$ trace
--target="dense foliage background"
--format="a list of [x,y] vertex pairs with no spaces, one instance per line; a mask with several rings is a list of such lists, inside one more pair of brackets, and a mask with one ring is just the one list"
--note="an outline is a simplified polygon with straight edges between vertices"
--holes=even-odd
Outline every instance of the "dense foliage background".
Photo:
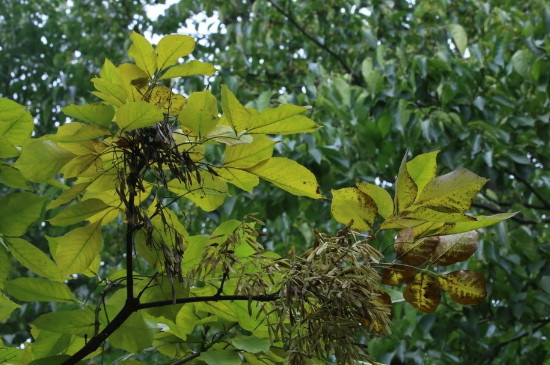
[[[446,172],[461,165],[492,180],[475,205],[479,213],[486,214],[515,210],[522,212],[514,218],[482,233],[482,245],[468,265],[488,277],[488,299],[476,307],[465,307],[449,302],[432,314],[423,314],[405,303],[397,303],[392,336],[374,339],[368,348],[381,362],[394,364],[543,363],[550,357],[548,309],[550,305],[549,225],[550,197],[549,145],[550,102],[548,97],[550,76],[550,9],[544,1],[471,0],[459,1],[295,1],[289,0],[219,1],[181,0],[154,21],[148,18],[145,6],[153,1],[19,1],[7,0],[0,19],[0,95],[29,106],[41,134],[50,133],[64,121],[59,108],[74,102],[94,100],[89,80],[107,57],[118,63],[126,52],[130,30],[160,34],[180,32],[196,35],[202,22],[211,23],[194,53],[219,66],[219,76],[210,87],[218,92],[221,83],[228,84],[240,100],[250,100],[259,109],[280,101],[312,106],[311,117],[324,127],[313,135],[286,138],[278,147],[285,155],[303,163],[316,173],[324,193],[360,181],[378,181],[389,186],[407,149],[415,154],[441,149],[440,162]],[[266,246],[285,252],[292,244],[302,251],[311,243],[312,229],[333,232],[339,228],[331,223],[329,203],[322,210],[317,203],[290,196],[264,185],[253,194],[238,196],[208,217],[214,222],[256,211],[267,223]],[[48,306],[25,306],[1,326],[4,343],[20,343],[29,336],[23,325]],[[55,235],[54,227],[33,231],[28,239],[39,243],[44,234]],[[184,86],[190,91],[205,88],[199,79]],[[191,223],[197,232],[205,228],[199,218]],[[105,264],[118,264],[115,255]],[[113,230],[112,240],[120,239]]]

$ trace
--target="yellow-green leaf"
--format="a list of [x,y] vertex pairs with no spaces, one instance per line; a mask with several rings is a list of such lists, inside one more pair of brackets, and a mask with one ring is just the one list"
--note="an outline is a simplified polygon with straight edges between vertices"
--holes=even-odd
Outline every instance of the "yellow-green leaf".
[[101,157],[94,153],[93,154],[81,155],[74,158],[61,168],[60,172],[63,173],[64,178],[66,179],[74,177],[91,177],[96,176],[104,172]]
[[439,151],[435,151],[428,153],[422,154],[415,157],[410,161],[406,165],[410,176],[415,183],[417,187],[417,192],[422,192],[427,183],[436,177],[437,164],[436,159]]
[[448,29],[454,42],[460,53],[463,56],[466,50],[468,40],[466,31],[465,30],[460,24],[449,24]]
[[56,280],[61,279],[61,274],[59,269],[51,259],[41,250],[26,240],[19,238],[7,238],[4,242],[6,243],[12,256],[24,266],[26,267],[36,274],[48,278]]
[[177,63],[179,59],[192,53],[195,46],[195,41],[193,37],[185,35],[173,34],[162,37],[156,47],[157,59],[157,67],[159,72]]
[[153,47],[143,36],[135,32],[131,33],[130,38],[133,42],[128,51],[129,56],[133,58],[137,66],[147,73],[150,78],[156,72],[157,66],[157,56]]
[[123,349],[131,353],[138,353],[151,346],[154,336],[157,331],[156,323],[154,323],[144,318],[143,314],[140,312],[136,312],[131,315],[108,339],[112,346]]
[[49,203],[46,208],[50,210],[67,203],[71,201],[88,187],[91,184],[89,183],[84,183],[76,184],[71,187],[65,191],[57,198]]
[[101,78],[92,78],[91,80],[97,90],[98,91],[92,91],[92,93],[101,99],[109,103],[118,107],[124,104],[128,96],[124,88],[121,84],[116,84],[112,82],[107,81]]
[[175,115],[179,114],[188,101],[183,95],[174,93],[171,89],[165,86],[155,86],[150,93],[149,99],[149,103],[156,105],[164,114]]
[[190,200],[202,209],[206,211],[212,211],[222,205],[225,200],[229,195],[226,183],[212,175],[207,173],[202,173],[200,181],[197,181],[195,177],[189,186],[175,179],[169,182],[168,185],[169,189],[177,194]]
[[209,90],[192,93],[189,97],[186,108],[182,109],[178,117],[180,125],[189,129],[196,135],[200,137],[203,137],[209,133],[215,127],[218,122],[218,116],[217,101],[215,97],[211,94]]
[[448,212],[456,212],[461,213],[469,209],[475,196],[485,184],[488,180],[477,175],[464,168],[460,168],[449,173],[435,178],[428,182],[414,205],[427,206],[431,209],[436,209]]
[[120,107],[116,113],[116,121],[122,131],[130,131],[139,128],[147,127],[163,120],[163,114],[157,107],[144,101],[138,101],[136,102],[129,102]]
[[482,274],[468,270],[461,270],[438,276],[440,287],[449,293],[452,299],[458,303],[465,305],[476,305],[486,297],[486,289],[485,280]]
[[412,205],[416,198],[418,190],[417,186],[411,177],[408,171],[407,167],[406,158],[407,154],[406,153],[401,163],[396,183],[396,193],[394,197],[395,203],[396,214],[400,212]]
[[4,286],[8,294],[21,301],[32,302],[38,301],[43,302],[74,302],[75,300],[68,286],[64,283],[51,281],[46,279],[30,278],[18,278],[4,283]]
[[24,192],[20,193],[12,193],[0,198],[0,234],[7,236],[22,236],[32,224],[40,217],[44,203],[47,198],[43,197],[39,197],[29,192]]
[[115,113],[114,108],[110,105],[100,102],[96,103],[80,105],[75,105],[73,104],[66,107],[62,108],[63,113],[74,118],[80,119],[80,120],[107,128],[109,127]]
[[87,269],[101,250],[103,238],[101,231],[101,226],[100,222],[96,222],[84,227],[77,228],[60,237],[46,237],[50,245],[50,249],[57,264],[63,274],[72,274],[81,273]]
[[388,192],[382,188],[376,185],[368,183],[357,183],[356,185],[359,190],[368,195],[373,199],[377,206],[378,212],[383,218],[387,218],[393,214],[394,208],[393,200]]
[[418,309],[426,313],[431,313],[435,311],[440,302],[441,294],[438,280],[422,272],[416,274],[411,282],[404,288],[403,296],[405,300]]
[[312,132],[320,127],[314,121],[307,117],[300,114],[309,109],[310,108],[290,104],[286,104],[275,108],[269,108],[257,115],[253,116],[250,120],[250,125],[248,129],[248,133],[253,134],[286,134]]
[[221,104],[225,119],[230,127],[236,132],[240,132],[244,130],[247,130],[250,124],[250,120],[252,115],[250,111],[241,104],[235,96],[229,89],[226,85],[222,85],[221,90]]
[[240,169],[234,168],[227,168],[224,167],[220,168],[216,168],[215,170],[219,177],[223,179],[231,184],[240,188],[250,193],[252,193],[254,187],[255,187],[259,184],[259,180],[258,176],[246,171]]
[[436,233],[439,234],[454,234],[459,233],[466,232],[489,226],[510,218],[517,214],[517,212],[513,212],[511,213],[501,213],[489,216],[479,216],[475,217],[475,220],[462,222],[457,222],[449,223],[439,229]]
[[431,258],[435,249],[439,242],[439,237],[426,237],[417,239],[414,235],[414,230],[411,228],[405,228],[398,232],[394,245],[396,252],[397,258],[409,265],[418,266],[422,264]]
[[10,164],[0,161],[0,184],[8,186],[14,189],[18,189],[29,190],[29,183],[21,173],[21,172]]
[[184,77],[196,75],[212,76],[217,70],[212,64],[194,60],[189,61],[189,62],[169,68],[159,79],[160,80],[169,79],[179,77]]
[[[0,293],[0,322],[2,322],[7,318],[8,318],[13,311],[14,310],[21,307],[20,306],[19,304],[13,302],[1,292]],[[2,355],[0,355],[0,359],[2,359]]]
[[20,156],[15,165],[28,180],[34,182],[45,182],[52,178],[68,161],[75,157],[74,154],[60,147],[52,141],[45,141],[33,140],[24,147]]
[[431,262],[434,265],[444,266],[463,261],[469,258],[476,251],[479,238],[477,231],[471,231],[457,234],[442,236],[439,237],[439,242],[435,250],[432,255]]
[[97,125],[88,125],[77,122],[73,122],[71,123],[60,126],[55,134],[44,135],[38,139],[43,140],[50,140],[56,142],[79,142],[91,140],[111,134],[108,129]]
[[111,207],[99,199],[90,199],[88,200],[82,201],[67,207],[54,217],[49,220],[50,224],[57,226],[66,226],[86,221],[86,219]]
[[341,223],[346,224],[353,220],[352,228],[362,231],[366,231],[371,229],[377,213],[377,206],[375,201],[370,196],[358,189],[350,187],[337,190],[332,190],[331,212],[335,220]]
[[272,157],[273,147],[277,142],[264,135],[255,135],[252,142],[248,144],[243,144],[226,147],[223,167],[245,168],[251,167],[259,163]]
[[[3,143],[8,142],[14,146],[20,146],[25,144],[30,138],[34,126],[31,114],[25,110],[25,107],[11,100],[3,98],[0,98],[0,138]],[[12,156],[0,156],[1,158],[14,157]]]
[[121,81],[121,85],[124,91],[127,96],[123,101],[125,103],[127,98],[131,101],[137,101],[143,99],[143,93],[148,85],[149,81],[149,77],[146,72],[135,64],[131,63],[123,63],[117,67],[117,71],[119,75]]
[[323,198],[319,191],[319,187],[316,179],[312,172],[295,161],[281,157],[274,157],[253,167],[248,169],[248,171],[284,190],[294,195],[301,196],[305,196],[316,199]]
[[43,314],[34,321],[32,325],[39,329],[57,333],[68,333],[82,337],[87,336],[89,339],[94,333],[94,324],[96,321],[95,316],[93,311],[89,309],[79,309],[75,310],[69,310],[59,311]]

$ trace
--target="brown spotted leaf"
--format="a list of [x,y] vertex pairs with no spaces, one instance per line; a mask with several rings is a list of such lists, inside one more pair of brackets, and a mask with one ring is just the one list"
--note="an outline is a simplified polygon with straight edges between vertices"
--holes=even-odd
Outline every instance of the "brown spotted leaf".
[[441,293],[438,280],[424,273],[418,273],[410,283],[405,287],[403,294],[405,300],[418,309],[426,313],[431,313],[435,311],[440,302]]
[[397,258],[409,265],[417,266],[422,264],[431,258],[436,247],[439,241],[439,237],[428,237],[416,239],[414,235],[414,230],[411,228],[406,228],[399,231],[394,245],[396,252]]
[[[389,323],[383,323],[376,318],[372,319],[362,315],[357,315],[360,322],[371,331],[378,334],[390,334]],[[391,298],[389,294],[382,292],[379,296],[373,299],[373,302],[377,304],[378,307],[386,307],[389,312],[389,317],[390,321],[393,317],[393,311]]]
[[486,297],[486,289],[485,280],[482,274],[468,270],[461,270],[438,276],[438,279],[441,289],[447,291],[453,300],[460,304],[467,305],[473,305],[477,304]]
[[392,264],[392,265],[383,269],[381,274],[382,282],[383,284],[393,286],[401,284],[406,282],[413,277],[416,272],[415,268],[407,265],[397,264]]
[[370,230],[374,221],[378,211],[376,202],[368,195],[356,188],[350,188],[352,187],[336,190],[332,190],[332,194],[333,198],[331,204],[331,211],[336,221],[347,225],[352,219],[353,221],[352,228],[362,231]]
[[433,253],[432,260],[432,265],[437,265],[444,266],[463,261],[467,259],[476,251],[479,239],[478,233],[475,231],[470,231],[468,232],[444,236],[439,236],[439,242]]

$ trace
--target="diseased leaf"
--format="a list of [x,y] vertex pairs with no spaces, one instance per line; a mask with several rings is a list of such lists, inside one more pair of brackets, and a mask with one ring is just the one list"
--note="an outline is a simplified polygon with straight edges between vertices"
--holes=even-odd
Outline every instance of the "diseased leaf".
[[399,231],[396,239],[394,245],[396,252],[397,259],[399,259],[405,263],[414,266],[419,266],[431,258],[435,249],[439,242],[439,237],[426,237],[417,239],[414,235],[414,230],[411,228],[406,228]]
[[461,213],[469,209],[474,198],[488,180],[477,175],[463,168],[460,168],[449,173],[435,178],[426,184],[415,205],[420,205],[450,213],[454,212]]
[[86,335],[90,339],[94,333],[94,324],[96,321],[95,316],[93,311],[88,309],[79,309],[77,310],[67,310],[43,314],[34,321],[32,325],[40,329],[56,333],[67,333],[82,337]]
[[441,294],[438,280],[422,272],[415,274],[413,279],[405,288],[403,294],[405,300],[418,309],[426,313],[431,313],[435,311],[440,302]]
[[437,265],[444,266],[463,261],[467,259],[476,251],[479,239],[477,231],[470,231],[464,233],[442,236],[439,237],[439,242],[432,255],[432,264]]
[[176,115],[181,112],[181,111],[187,103],[187,99],[181,94],[176,94],[169,88],[165,86],[156,86],[151,90],[148,102],[158,107],[164,114],[171,115]]
[[382,270],[381,276],[383,284],[392,286],[399,285],[406,282],[415,275],[416,269],[409,265],[395,264],[390,265],[392,266],[384,267]]
[[169,68],[159,79],[160,80],[169,79],[179,77],[186,77],[196,75],[211,76],[218,70],[212,64],[195,60],[188,61],[189,62]]
[[62,278],[60,270],[50,258],[41,250],[26,240],[19,238],[7,238],[5,241],[12,256],[24,266],[26,267],[36,274],[48,278],[55,280],[58,280]]
[[101,231],[101,222],[96,222],[83,227],[77,228],[59,237],[46,237],[50,245],[50,249],[57,264],[63,274],[72,274],[81,273],[87,269],[99,253],[101,249],[103,238]]
[[281,157],[274,157],[247,170],[254,174],[280,188],[294,195],[301,196],[305,196],[316,199],[323,198],[319,193],[319,188],[315,176],[307,169],[295,161]]
[[0,234],[7,236],[22,236],[27,230],[40,216],[45,202],[48,199],[44,197],[40,197],[28,192],[24,192],[20,193],[13,193],[0,198]]
[[130,131],[136,129],[150,126],[163,120],[163,114],[157,107],[144,101],[138,101],[136,102],[128,102],[119,108],[116,113],[116,122],[122,131]]
[[193,37],[187,35],[171,34],[172,35],[167,35],[160,39],[156,47],[157,59],[157,65],[159,72],[177,63],[181,57],[185,57],[193,52],[195,45],[195,41]]
[[290,104],[286,104],[275,108],[269,108],[257,115],[253,116],[250,120],[250,125],[248,129],[248,133],[253,134],[286,134],[310,132],[315,131],[319,126],[312,120],[300,114],[309,109],[309,108]]
[[97,103],[88,104],[80,105],[70,105],[61,109],[68,116],[79,119],[86,122],[101,126],[102,127],[109,128],[112,121],[115,113],[114,108],[110,105],[101,102]]
[[86,221],[86,219],[111,207],[98,199],[89,199],[77,203],[64,209],[57,215],[49,220],[50,224],[57,226],[66,226]]
[[486,297],[486,289],[485,280],[482,274],[468,270],[461,270],[438,276],[438,281],[442,289],[448,292],[453,300],[460,304],[467,305],[476,305]]
[[371,197],[360,190],[355,188],[345,188],[337,190],[332,190],[331,212],[335,220],[343,224],[348,224],[352,219],[353,221],[352,228],[362,231],[367,231],[371,229],[377,213],[377,206],[375,202]]
[[44,279],[32,278],[18,278],[4,283],[4,287],[8,294],[21,301],[32,302],[38,301],[43,302],[74,302],[75,300],[69,288],[66,284],[60,282],[56,282]]
[[150,43],[140,34],[133,31],[130,38],[133,42],[128,51],[128,55],[133,58],[137,66],[146,72],[149,77],[155,74],[157,67],[157,56],[154,49]]
[[76,155],[60,147],[51,141],[44,141],[34,140],[25,145],[21,154],[20,158],[16,161],[15,165],[28,180],[34,182],[45,182],[52,178],[55,174],[59,172],[62,167]]
[[393,213],[398,213],[404,210],[410,206],[416,199],[418,189],[415,183],[408,172],[406,160],[407,155],[405,154],[400,167],[396,182],[396,193],[394,198],[395,202],[395,207],[396,211]]
[[376,185],[368,183],[357,183],[356,185],[359,190],[368,195],[373,199],[376,204],[379,213],[383,218],[387,218],[393,214],[394,208],[393,200],[388,192],[382,188]]

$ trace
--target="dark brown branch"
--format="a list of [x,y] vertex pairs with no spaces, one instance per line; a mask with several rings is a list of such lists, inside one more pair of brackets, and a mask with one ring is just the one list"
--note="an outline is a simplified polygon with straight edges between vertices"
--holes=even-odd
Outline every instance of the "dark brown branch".
[[493,347],[489,351],[489,355],[487,358],[487,363],[490,364],[495,358],[498,354],[502,348],[514,342],[520,341],[520,340],[538,330],[550,323],[550,318],[548,317],[535,321],[539,323],[532,328],[508,340],[499,343]]
[[529,190],[536,196],[543,205],[543,207],[542,208],[546,210],[550,210],[550,202],[543,197],[526,179],[514,172],[510,170],[506,169],[505,172],[511,175],[517,180],[524,184],[527,188]]
[[[176,299],[175,304],[182,304],[199,302],[222,301],[246,301],[250,300],[258,302],[267,302],[274,301],[280,298],[278,293],[271,293],[273,294],[258,295],[254,296],[240,295],[216,295],[201,297],[194,297],[180,298]],[[171,298],[168,300],[158,301],[146,303],[141,303],[137,305],[138,309],[144,309],[160,307],[174,304]]]
[[316,37],[307,32],[303,26],[301,26],[293,16],[282,8],[272,0],[267,0],[267,2],[273,6],[278,12],[284,16],[307,38],[334,58],[339,62],[348,74],[353,75],[352,69],[348,65],[340,56],[323,43],[319,41]]

